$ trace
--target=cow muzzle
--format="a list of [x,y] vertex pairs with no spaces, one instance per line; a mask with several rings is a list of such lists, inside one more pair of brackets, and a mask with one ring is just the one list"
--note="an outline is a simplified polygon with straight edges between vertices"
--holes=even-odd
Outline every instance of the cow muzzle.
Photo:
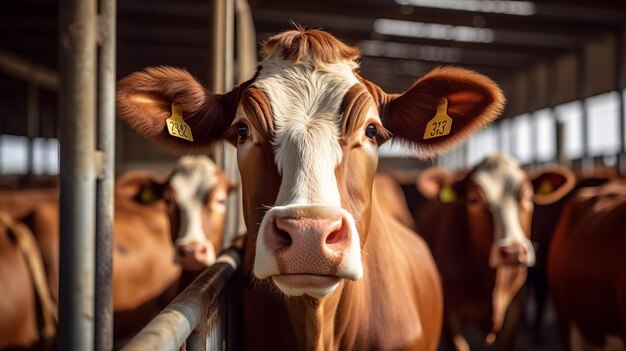
[[192,243],[178,244],[176,246],[176,255],[175,261],[180,264],[183,270],[194,271],[203,270],[212,265],[216,259],[214,250],[211,243],[201,242],[190,242]]
[[518,243],[494,245],[490,256],[490,266],[494,268],[500,265],[521,265],[529,267],[534,265],[535,258],[532,243],[528,242]]
[[264,279],[271,277],[276,286],[286,295],[293,296],[308,295],[319,298],[327,295],[334,291],[342,279],[356,280],[362,277],[363,272],[360,254],[359,236],[352,216],[346,211],[338,207],[310,206],[295,206],[275,207],[266,214],[258,234],[254,273],[257,278]]

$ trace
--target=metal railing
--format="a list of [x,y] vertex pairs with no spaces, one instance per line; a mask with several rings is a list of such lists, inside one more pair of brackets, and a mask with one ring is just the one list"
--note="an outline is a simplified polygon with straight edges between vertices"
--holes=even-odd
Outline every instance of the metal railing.
[[202,273],[156,317],[121,349],[125,351],[162,350],[178,351],[184,346],[187,350],[225,350],[228,333],[229,318],[236,318],[236,314],[230,313],[227,301],[229,297],[226,287],[229,280],[241,263],[241,253],[239,248],[230,248],[223,252],[214,264]]

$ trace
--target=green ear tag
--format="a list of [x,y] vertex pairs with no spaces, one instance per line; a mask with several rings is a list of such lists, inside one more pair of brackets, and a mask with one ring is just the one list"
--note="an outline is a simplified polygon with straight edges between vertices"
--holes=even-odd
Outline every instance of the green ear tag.
[[170,135],[187,140],[193,142],[193,138],[190,126],[183,120],[182,115],[182,111],[178,105],[172,104],[172,114],[166,121],[167,128]]
[[437,106],[437,111],[435,116],[427,123],[423,138],[424,140],[443,136],[448,135],[451,131],[451,127],[453,121],[451,117],[447,115],[447,110],[448,102],[446,98],[441,98]]
[[439,199],[441,203],[454,203],[456,200],[456,194],[454,190],[450,186],[446,185],[447,186],[442,187],[439,193]]

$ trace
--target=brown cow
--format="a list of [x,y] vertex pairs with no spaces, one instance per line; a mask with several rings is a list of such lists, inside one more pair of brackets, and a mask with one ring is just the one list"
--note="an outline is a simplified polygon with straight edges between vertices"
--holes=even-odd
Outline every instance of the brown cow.
[[[144,172],[131,172],[117,179],[115,193],[113,272],[114,338],[118,344],[133,335],[159,312],[192,280],[205,268],[212,264],[222,244],[226,197],[233,187],[224,174],[206,157],[191,156],[181,158],[166,180],[162,181]],[[36,207],[24,220],[35,234],[42,253],[50,290],[55,301],[57,297],[59,250],[58,245],[59,214],[57,201],[49,201]],[[21,192],[17,192],[11,203],[19,204]]]
[[403,224],[408,228],[415,230],[415,224],[414,219],[409,211],[406,199],[399,184],[391,175],[383,173],[377,173],[374,179],[373,190],[375,192],[379,202],[381,203],[383,208],[399,222]]
[[439,279],[430,254],[424,242],[382,209],[372,188],[378,157],[377,148],[392,135],[416,147],[421,157],[431,157],[455,145],[494,118],[502,107],[504,98],[496,85],[486,77],[460,68],[442,68],[429,73],[403,94],[388,94],[358,74],[358,49],[344,44],[326,32],[310,29],[297,29],[272,36],[262,47],[263,60],[254,78],[223,95],[209,93],[186,71],[167,67],[153,68],[130,75],[119,82],[117,99],[119,116],[146,137],[186,152],[206,149],[219,140],[226,139],[236,146],[242,182],[244,216],[249,235],[244,248],[244,339],[246,349],[280,350],[285,349],[405,349],[434,350],[438,342],[441,324],[442,303]]
[[616,344],[621,344],[622,351],[626,342],[626,181],[613,181],[601,186],[581,189],[570,199],[564,209],[555,232],[548,258],[548,278],[550,289],[559,317],[563,340],[567,350],[581,350],[589,346],[605,347],[610,337],[617,337]]
[[530,314],[534,317],[532,326],[534,341],[540,344],[543,340],[543,321],[545,313],[548,293],[547,274],[546,276],[548,254],[558,221],[566,204],[577,190],[587,187],[597,186],[605,183],[617,176],[601,169],[586,175],[578,175],[563,166],[549,166],[542,169],[532,180],[535,196],[534,201],[535,205],[531,230],[531,237],[537,248],[535,265],[529,269],[528,284],[529,291],[534,297],[534,312]]
[[47,285],[41,256],[31,232],[27,226],[16,220],[7,212],[0,210],[0,286],[2,286],[2,299],[0,299],[0,350],[17,349],[47,350],[52,349],[54,336],[56,329],[56,308]]
[[445,305],[444,330],[448,348],[458,350],[469,350],[469,346],[463,335],[464,325],[475,323],[484,333],[486,342],[493,345],[498,350],[511,350],[514,345],[516,328],[522,302],[519,292],[526,279],[527,267],[534,263],[534,249],[529,239],[533,202],[533,190],[529,178],[514,159],[504,154],[495,154],[488,157],[472,169],[462,180],[450,185],[453,175],[446,175],[441,171],[425,173],[425,178],[418,182],[419,188],[427,191],[427,195],[439,197],[420,213],[417,219],[418,230],[428,238],[442,278]]

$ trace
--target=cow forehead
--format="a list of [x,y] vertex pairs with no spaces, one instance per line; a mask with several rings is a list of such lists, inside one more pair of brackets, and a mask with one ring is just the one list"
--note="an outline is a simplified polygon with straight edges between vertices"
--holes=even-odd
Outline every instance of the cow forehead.
[[308,61],[295,63],[288,60],[273,58],[264,60],[261,64],[261,68],[253,84],[264,92],[270,102],[274,131],[277,135],[290,126],[306,126],[316,120],[327,120],[339,125],[340,117],[340,108],[344,97],[350,88],[356,84],[360,84],[354,72],[357,66],[354,62],[346,60],[333,63],[315,65]]
[[476,168],[471,176],[471,180],[482,188],[487,198],[490,203],[497,203],[505,197],[517,197],[519,189],[525,178],[525,174],[516,161],[509,157],[504,155],[497,155],[487,159],[479,165]]
[[178,163],[170,179],[169,183],[171,187],[175,192],[177,197],[182,200],[187,200],[194,197],[200,199],[204,197],[204,194],[213,188],[218,182],[217,168],[212,162],[191,156],[181,158]]

